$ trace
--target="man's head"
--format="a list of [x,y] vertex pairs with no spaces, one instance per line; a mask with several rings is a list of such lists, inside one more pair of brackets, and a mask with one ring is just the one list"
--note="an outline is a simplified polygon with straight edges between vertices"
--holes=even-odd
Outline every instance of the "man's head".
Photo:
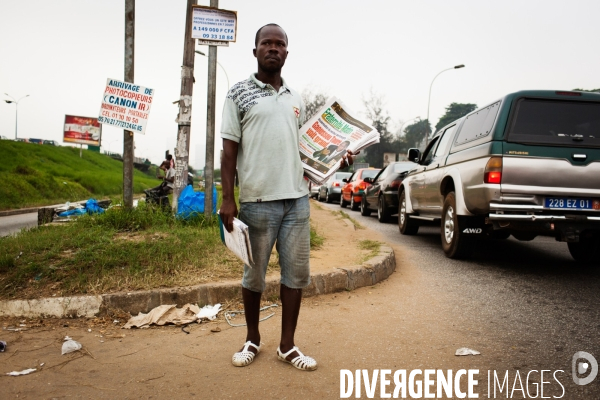
[[349,141],[344,141],[338,145],[337,150],[338,151],[343,151],[347,149],[350,143]]
[[281,27],[275,24],[267,24],[259,29],[256,34],[255,41],[256,48],[252,50],[254,55],[257,59],[258,65],[260,70],[270,73],[279,72],[284,65],[288,53],[287,49],[288,41],[287,35]]

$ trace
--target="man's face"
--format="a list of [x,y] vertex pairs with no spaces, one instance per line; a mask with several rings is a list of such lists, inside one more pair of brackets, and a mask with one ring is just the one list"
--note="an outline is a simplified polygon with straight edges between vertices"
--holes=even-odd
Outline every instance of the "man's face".
[[261,31],[258,41],[257,48],[252,51],[257,60],[260,69],[266,72],[279,72],[284,65],[288,53],[286,37],[284,31],[280,28],[276,26],[266,26]]

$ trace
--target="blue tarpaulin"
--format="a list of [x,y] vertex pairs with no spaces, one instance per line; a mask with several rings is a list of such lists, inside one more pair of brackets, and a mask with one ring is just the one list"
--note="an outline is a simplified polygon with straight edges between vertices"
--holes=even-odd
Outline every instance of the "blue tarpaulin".
[[[188,185],[181,193],[178,200],[178,209],[177,216],[181,218],[186,219],[194,215],[200,214],[204,214],[205,192],[195,192],[192,185]],[[216,186],[213,184],[213,214],[216,214],[217,193]]]
[[99,206],[97,200],[90,198],[86,203],[84,208],[77,208],[62,212],[58,214],[59,217],[76,216],[82,215],[86,213],[91,214],[102,213],[106,210]]

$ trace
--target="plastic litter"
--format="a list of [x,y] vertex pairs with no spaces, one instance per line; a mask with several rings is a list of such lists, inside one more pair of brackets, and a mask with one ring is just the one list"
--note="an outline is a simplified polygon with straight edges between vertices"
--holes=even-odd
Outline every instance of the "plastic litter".
[[122,328],[129,329],[133,327],[144,328],[148,328],[151,324],[162,325],[168,324],[183,325],[194,322],[198,319],[197,314],[201,311],[197,305],[187,304],[180,308],[176,308],[176,305],[162,305],[155,308],[146,314],[140,312],[137,316],[132,317]]
[[26,375],[36,371],[38,369],[34,368],[31,368],[20,371],[14,371],[7,373],[6,374],[6,375],[13,376]]
[[0,352],[5,352],[7,344],[5,341],[0,341]]
[[82,346],[79,342],[72,340],[70,337],[66,336],[65,341],[62,346],[62,355],[70,353],[76,351],[81,350]]
[[218,304],[213,305],[215,306],[208,305],[204,306],[199,312],[197,315],[197,319],[201,319],[205,318],[209,320],[213,320],[216,319],[216,316],[221,309],[221,305],[220,303]]
[[[178,200],[178,208],[177,217],[185,219],[195,216],[204,214],[205,192],[195,192],[192,185],[187,185],[181,193]],[[217,193],[216,186],[213,184],[213,208],[212,213],[216,215],[216,205]]]
[[456,350],[455,355],[458,356],[476,355],[480,355],[481,353],[478,351],[472,349],[466,348],[460,348]]

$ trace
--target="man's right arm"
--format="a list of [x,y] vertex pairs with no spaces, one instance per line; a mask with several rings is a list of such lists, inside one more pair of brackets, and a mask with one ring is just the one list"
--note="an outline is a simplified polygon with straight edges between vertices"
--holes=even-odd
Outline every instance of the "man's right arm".
[[223,200],[220,210],[220,216],[227,231],[231,232],[233,229],[233,218],[237,216],[238,212],[235,201],[234,190],[234,184],[237,161],[238,147],[238,143],[234,141],[226,139],[223,139],[223,156],[221,166],[221,173]]

